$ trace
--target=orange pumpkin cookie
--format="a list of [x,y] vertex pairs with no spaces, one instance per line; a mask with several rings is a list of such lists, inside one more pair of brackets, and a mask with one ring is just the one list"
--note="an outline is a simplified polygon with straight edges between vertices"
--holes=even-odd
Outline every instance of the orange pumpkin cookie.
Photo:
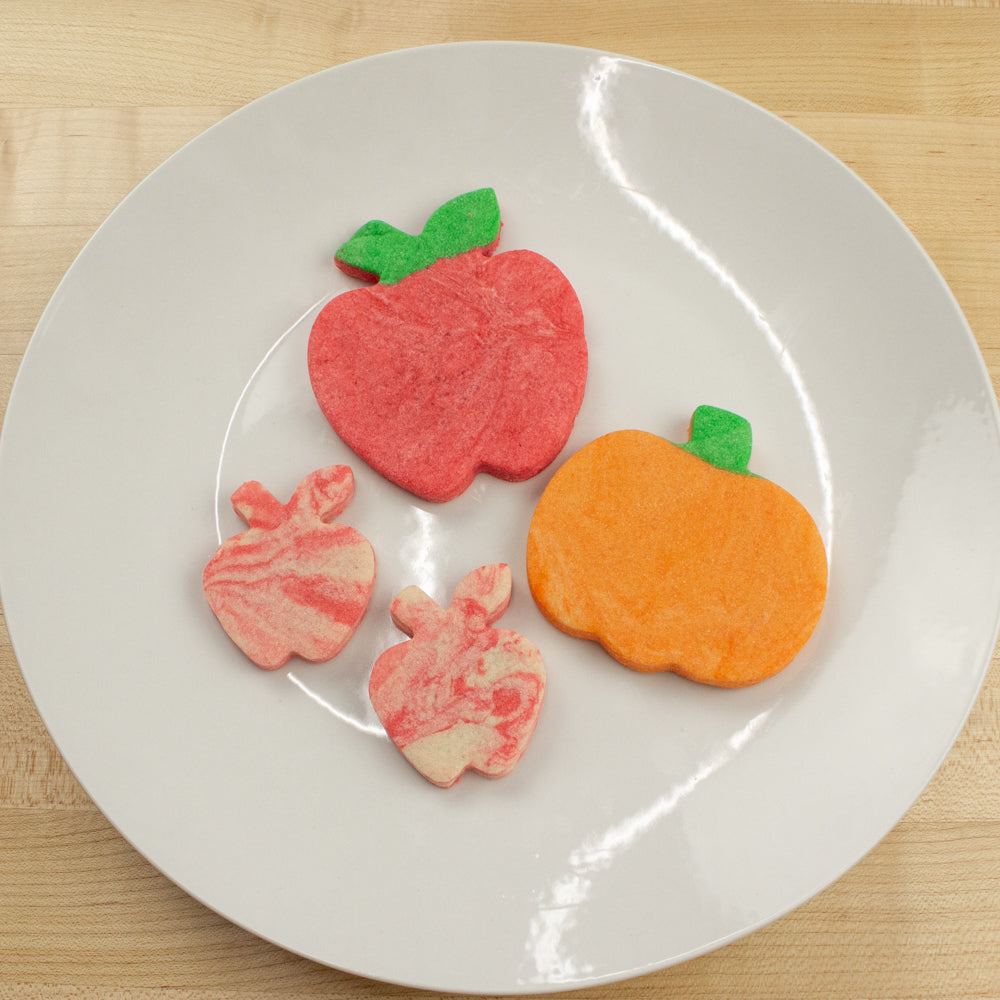
[[528,535],[527,572],[532,595],[543,614],[562,631],[599,642],[624,665],[643,672],[671,671],[700,682],[721,687],[741,687],[764,680],[786,667],[813,633],[825,601],[828,574],[826,552],[817,527],[803,505],[781,487],[748,471],[752,435],[748,421],[727,411],[703,405],[692,416],[689,444],[678,445],[645,431],[625,430],[604,435],[578,450],[553,476],[534,511]]

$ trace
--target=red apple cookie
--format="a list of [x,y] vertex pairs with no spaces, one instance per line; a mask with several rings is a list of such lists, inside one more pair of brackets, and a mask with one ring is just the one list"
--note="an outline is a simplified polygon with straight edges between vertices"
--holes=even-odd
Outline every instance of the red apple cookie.
[[349,504],[354,492],[353,474],[348,466],[338,465],[317,470],[301,480],[288,504],[282,504],[257,481],[246,482],[232,494],[233,507],[250,529],[223,542],[203,572],[203,586],[209,605],[227,633],[245,654],[261,668],[272,670],[283,666],[294,653],[311,662],[325,661],[337,655],[355,632],[368,607],[375,579],[375,558],[371,544],[358,530],[332,521]]
[[393,601],[390,611],[395,624],[412,638],[385,651],[375,662],[369,685],[370,700],[391,739],[406,758],[427,780],[441,787],[451,787],[468,768],[492,778],[509,774],[521,757],[535,729],[545,691],[546,675],[543,661],[536,645],[514,631],[490,628],[509,606],[512,585],[509,565],[497,564],[479,568],[462,579],[448,608],[442,608],[416,586],[407,587]]
[[378,283],[339,294],[322,309],[312,328],[308,348],[308,367],[315,398],[338,435],[358,456],[387,479],[423,499],[444,502],[463,493],[480,470],[511,482],[531,478],[552,462],[567,440],[583,398],[588,367],[581,306],[569,281],[549,259],[525,249],[493,254],[502,227],[494,191],[483,189],[457,197],[437,210],[416,237],[377,221],[366,224],[337,251],[336,260],[343,271]]

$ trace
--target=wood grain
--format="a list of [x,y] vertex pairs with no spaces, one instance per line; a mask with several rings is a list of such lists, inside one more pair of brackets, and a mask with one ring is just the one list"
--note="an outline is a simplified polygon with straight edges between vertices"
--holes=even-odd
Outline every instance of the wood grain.
[[[820,0],[697,3],[678,0],[577,0],[549,5],[521,0],[392,0],[341,2],[314,0],[163,0],[155,4],[127,4],[113,0],[5,0],[0,5],[0,410],[4,409],[31,333],[62,275],[108,213],[158,164],[228,112],[286,83],[349,60],[413,45],[472,39],[523,39],[589,46],[649,59],[722,85],[782,116],[847,164],[895,211],[928,251],[966,315],[996,389],[1000,379],[1000,4],[983,2]],[[5,630],[0,625],[0,999],[221,1000],[310,997],[427,996],[417,991],[374,983],[294,957],[234,926],[166,880],[109,825],[74,778],[34,709]],[[883,842],[822,894],[750,937],[687,963],[620,984],[575,992],[585,998],[633,997],[944,1000],[1000,996],[1000,657],[995,657],[982,691],[950,754],[926,790]]]

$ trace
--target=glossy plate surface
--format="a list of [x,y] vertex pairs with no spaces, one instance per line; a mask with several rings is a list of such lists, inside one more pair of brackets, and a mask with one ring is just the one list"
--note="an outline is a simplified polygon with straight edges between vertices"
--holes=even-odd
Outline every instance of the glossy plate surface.
[[[0,585],[18,659],[44,721],[83,785],[120,832],[170,878],[234,922],[314,960],[377,978],[445,990],[494,993],[557,990],[631,976],[702,953],[776,918],[836,879],[893,827],[946,755],[978,692],[995,639],[1000,592],[1000,458],[996,404],[972,336],[942,279],[901,223],[851,172],[790,126],[725,91],[659,67],[584,49],[486,42],[408,50],[335,68],[271,94],[212,128],[156,170],[105,222],[67,274],[39,323],[15,385],[0,449]],[[338,442],[314,403],[304,361],[309,324],[324,301],[355,284],[331,266],[334,249],[367,219],[383,218],[412,233],[447,198],[486,184],[497,190],[505,223],[499,250],[528,247],[556,261],[579,291],[592,360],[586,399],[564,456],[604,431],[637,426],[679,442],[698,403],[719,405],[747,416],[756,433],[751,469],[790,489],[814,514],[830,551],[831,591],[820,627],[791,668],[755,688],[727,692],[623,669],[592,644],[556,633],[533,608],[523,571],[530,513],[551,471],[518,486],[483,478],[446,506],[418,502],[373,475]],[[512,564],[515,598],[500,624],[531,637],[548,662],[549,690],[535,738],[515,773],[494,783],[469,774],[447,792],[423,782],[388,742],[365,696],[374,656],[403,637],[387,617],[391,596],[413,582],[443,602],[466,571],[495,560]],[[245,479],[259,479],[284,500],[304,473],[340,461],[355,468],[357,496],[341,517],[373,541],[379,574],[370,614],[338,660],[265,673],[245,661],[218,626],[201,594],[200,573],[221,539],[242,530],[227,497]]]

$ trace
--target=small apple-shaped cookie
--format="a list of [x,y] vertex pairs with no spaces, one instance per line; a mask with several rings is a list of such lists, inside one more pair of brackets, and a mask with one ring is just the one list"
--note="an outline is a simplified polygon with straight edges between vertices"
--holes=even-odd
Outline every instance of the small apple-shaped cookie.
[[542,495],[529,525],[526,568],[532,595],[546,618],[569,634],[598,641],[623,664],[643,672],[671,671],[712,686],[739,687],[765,680],[789,664],[816,628],[825,601],[828,571],[825,548],[816,524],[801,503],[781,487],[748,471],[752,434],[747,420],[724,410],[705,406],[694,411],[688,444],[677,445],[644,430],[618,430],[592,441],[572,456],[553,476]]
[[288,504],[282,504],[257,481],[246,482],[232,494],[233,507],[250,529],[223,542],[203,571],[203,588],[209,604],[225,631],[248,657],[259,666],[270,671],[283,666],[294,653],[311,662],[327,661],[339,653],[355,632],[368,607],[375,579],[375,556],[370,542],[356,529],[332,521],[351,501],[355,487],[351,468],[339,464],[318,470],[302,479]]
[[534,731],[545,692],[546,676],[543,660],[535,644],[516,632],[490,627],[508,607],[512,586],[510,568],[504,563],[475,569],[460,582],[448,607],[442,608],[417,586],[406,587],[394,600],[389,611],[396,625],[413,638],[387,649],[375,662],[369,685],[370,700],[386,731],[406,759],[431,783],[450,788],[468,768],[492,778],[508,774],[521,758]]

